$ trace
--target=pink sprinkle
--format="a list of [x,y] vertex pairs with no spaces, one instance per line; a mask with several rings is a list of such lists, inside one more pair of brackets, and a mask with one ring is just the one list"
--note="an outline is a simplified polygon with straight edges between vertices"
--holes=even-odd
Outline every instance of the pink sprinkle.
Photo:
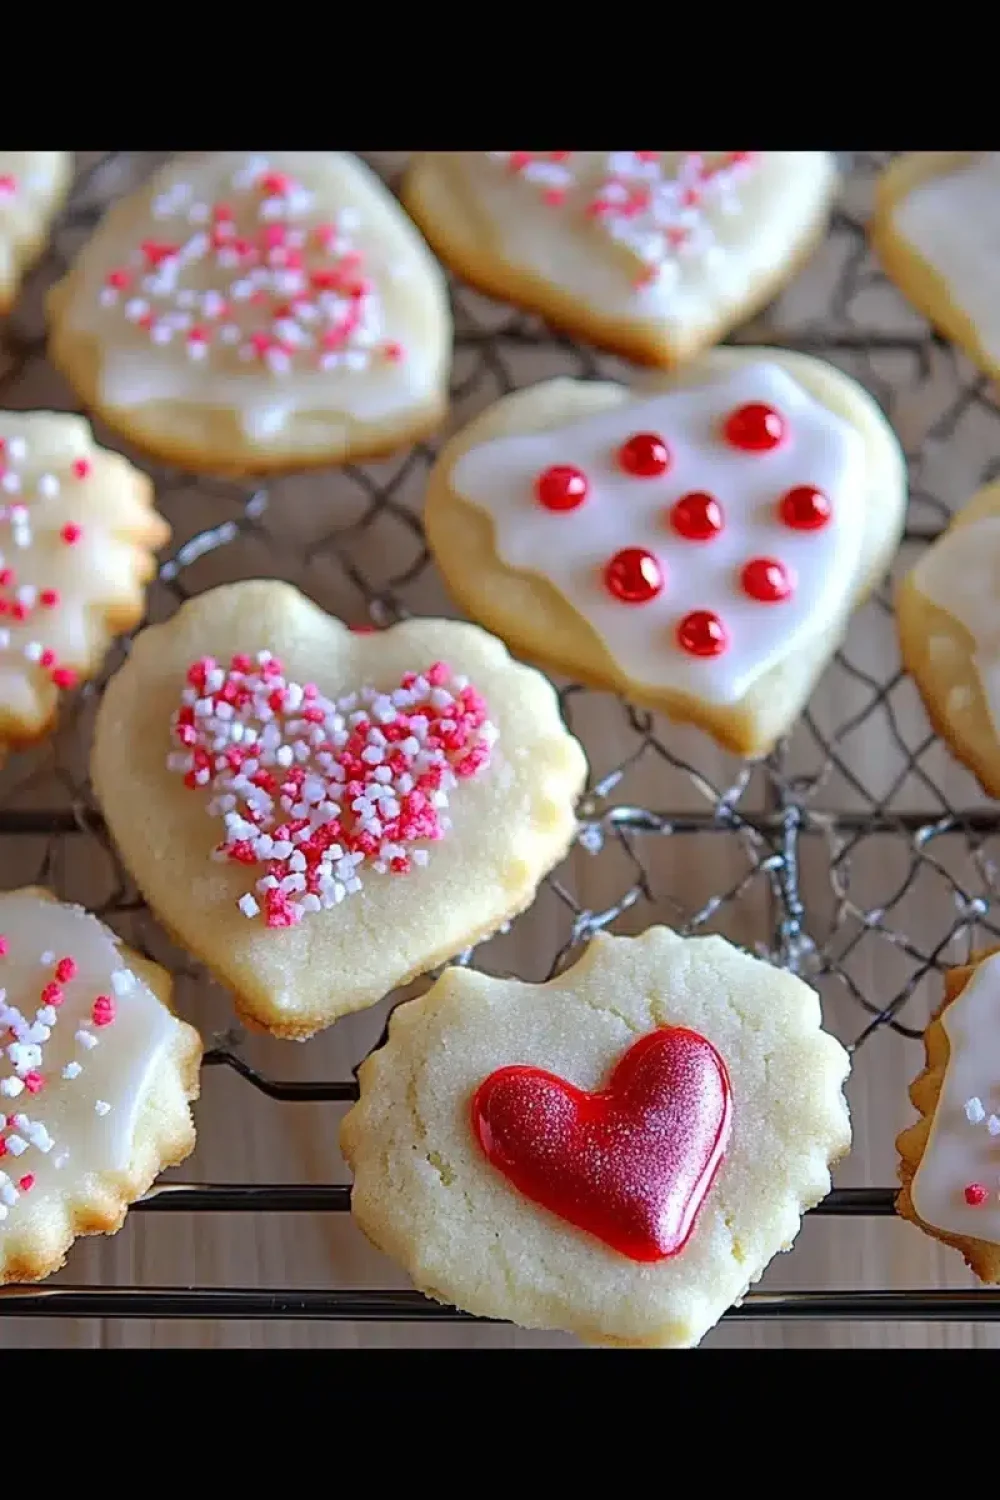
[[89,460],[82,458],[74,461],[72,466],[75,476],[81,479],[88,477],[90,475],[92,466]]
[[62,529],[60,533],[62,539],[67,545],[72,545],[79,541],[82,535],[82,528],[78,525],[74,523],[68,523]]
[[32,1071],[25,1075],[24,1080],[25,1088],[33,1095],[41,1091],[44,1086],[45,1081],[42,1075],[36,1071]]
[[111,997],[107,995],[99,995],[95,1001],[92,1010],[92,1017],[94,1025],[98,1027],[103,1027],[110,1024],[114,1021],[116,1012],[114,1003]]
[[68,955],[59,960],[55,970],[55,976],[59,983],[64,984],[72,980],[75,976],[77,972],[77,965],[74,959]]
[[976,1207],[980,1206],[988,1199],[988,1193],[986,1188],[982,1184],[976,1183],[972,1183],[967,1185],[964,1191],[965,1200],[968,1205]]
[[34,1187],[36,1180],[35,1175],[30,1173],[24,1175],[19,1179],[18,1186],[21,1191],[26,1193]]
[[0,957],[6,956],[8,952],[8,942],[5,936],[0,935]]
[[41,998],[43,1005],[57,1008],[62,1005],[65,997],[62,988],[54,982],[50,982],[43,989],[41,993]]
[[76,684],[77,678],[77,674],[71,669],[64,667],[59,667],[51,672],[51,680],[56,687],[63,690],[71,688]]

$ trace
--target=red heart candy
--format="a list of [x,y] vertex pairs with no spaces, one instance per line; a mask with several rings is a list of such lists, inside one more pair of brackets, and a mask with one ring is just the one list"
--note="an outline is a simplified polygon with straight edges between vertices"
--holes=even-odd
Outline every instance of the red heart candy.
[[652,1262],[675,1256],[685,1247],[727,1148],[731,1125],[731,1087],[725,1063],[711,1043],[686,1027],[663,1027],[641,1037],[619,1060],[604,1091],[589,1093],[548,1072],[527,1066],[508,1066],[495,1071],[479,1086],[472,1103],[473,1130],[487,1158],[523,1195],[635,1261]]

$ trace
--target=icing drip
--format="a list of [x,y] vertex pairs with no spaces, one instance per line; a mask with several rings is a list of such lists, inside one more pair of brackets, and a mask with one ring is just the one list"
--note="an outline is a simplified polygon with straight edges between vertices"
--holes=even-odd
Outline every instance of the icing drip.
[[533,185],[545,204],[597,225],[608,238],[628,249],[641,265],[634,281],[639,288],[675,275],[679,259],[710,260],[718,246],[710,209],[732,214],[740,211],[738,187],[754,169],[757,152],[681,153],[640,152],[580,153],[491,152],[487,154],[498,167]]
[[248,919],[262,915],[269,928],[297,925],[307,913],[331,908],[361,890],[364,865],[379,873],[405,874],[429,861],[423,843],[441,840],[451,824],[443,812],[458,781],[478,775],[489,765],[496,734],[483,699],[469,683],[438,662],[422,674],[408,672],[393,692],[366,687],[332,702],[314,686],[287,681],[280,662],[266,651],[255,656],[237,655],[225,670],[208,657],[193,665],[171,728],[179,749],[167,761],[191,789],[210,789],[209,815],[223,818],[227,834],[215,857],[244,865],[263,865],[265,873],[238,903]]
[[972,659],[995,731],[1000,736],[1000,559],[1000,517],[986,516],[981,519],[950,529],[922,554],[913,572],[913,582],[924,597],[946,613],[972,636],[974,644]]
[[[705,702],[731,703],[740,699],[765,672],[842,616],[855,585],[865,521],[865,452],[863,436],[823,406],[778,367],[761,362],[703,387],[674,390],[648,401],[628,403],[572,426],[485,442],[460,456],[449,479],[454,492],[492,517],[496,551],[507,566],[546,578],[591,627],[626,674],[638,684],[688,693]],[[583,498],[571,508],[540,504],[539,479],[556,471],[577,473]]]
[[948,1038],[949,1058],[923,1155],[911,1185],[911,1198],[919,1216],[927,1223],[950,1234],[975,1237],[1000,1245],[1000,1057],[991,1044],[1000,1032],[1000,955],[992,956],[979,965],[961,993],[942,1013],[941,1021]]
[[44,901],[26,892],[0,896],[0,1027],[4,1033],[0,1060],[0,1247],[8,1236],[30,1232],[34,1218],[42,1222],[54,1197],[72,1201],[88,1196],[95,1175],[124,1170],[129,1164],[139,1114],[159,1059],[171,1041],[178,1023],[145,984],[125,966],[113,934],[81,909]]
[[963,169],[930,178],[915,188],[892,209],[896,231],[947,282],[949,299],[964,312],[974,326],[980,343],[992,360],[1000,361],[1000,271],[997,252],[1000,245],[1000,153],[984,153]]

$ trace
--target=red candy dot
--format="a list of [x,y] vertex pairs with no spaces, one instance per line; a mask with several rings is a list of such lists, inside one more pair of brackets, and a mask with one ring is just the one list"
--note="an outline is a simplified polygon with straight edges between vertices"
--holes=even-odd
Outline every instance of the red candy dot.
[[670,521],[674,530],[685,539],[695,541],[707,541],[720,533],[723,528],[723,513],[720,505],[712,496],[704,492],[692,492],[683,496],[675,503],[670,512]]
[[661,592],[664,586],[663,572],[656,558],[643,548],[627,548],[615,554],[605,568],[605,583],[610,593],[623,602],[637,604],[649,602]]
[[664,440],[655,433],[638,433],[629,438],[620,448],[618,456],[621,467],[627,472],[636,477],[654,477],[662,474],[668,469],[670,462],[670,452]]
[[99,995],[94,1002],[92,1009],[92,1019],[95,1026],[101,1027],[111,1024],[115,1018],[115,1006],[111,997],[107,995]]
[[782,601],[791,595],[794,585],[791,573],[781,562],[770,558],[755,558],[748,562],[742,570],[741,581],[744,592],[750,597],[762,603],[773,603]]
[[82,479],[88,477],[91,471],[91,464],[89,460],[81,458],[74,461],[72,466],[75,476]]
[[987,1200],[988,1194],[987,1190],[982,1184],[976,1183],[967,1185],[964,1191],[965,1202],[971,1206],[980,1206]]
[[72,545],[79,541],[82,534],[82,530],[76,523],[68,523],[62,529],[60,533],[62,540],[68,545]]
[[585,475],[579,470],[571,466],[557,465],[544,470],[536,479],[536,494],[541,505],[550,510],[559,512],[573,510],[585,500],[589,486]]
[[775,448],[782,440],[785,434],[785,423],[779,413],[762,403],[749,403],[733,410],[727,418],[724,427],[725,438],[733,447],[752,452],[764,452]]
[[711,611],[694,611],[685,616],[680,622],[677,629],[677,640],[682,649],[692,655],[709,658],[722,654],[728,646],[728,636],[720,617]]
[[18,1182],[19,1189],[23,1192],[27,1192],[31,1190],[35,1184],[36,1179],[34,1174],[28,1173],[23,1176]]
[[793,529],[810,531],[820,529],[828,523],[832,514],[832,507],[827,495],[811,486],[806,485],[793,488],[784,495],[779,504],[779,514],[784,524]]

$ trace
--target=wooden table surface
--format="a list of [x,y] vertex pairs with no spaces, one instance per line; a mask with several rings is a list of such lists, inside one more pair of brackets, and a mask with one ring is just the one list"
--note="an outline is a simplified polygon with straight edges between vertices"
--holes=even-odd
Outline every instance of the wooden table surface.
[[[911,684],[900,677],[891,616],[883,597],[857,613],[843,654],[825,673],[807,716],[771,768],[745,768],[698,734],[632,714],[612,698],[582,693],[567,700],[592,765],[596,819],[614,806],[704,816],[726,792],[737,814],[767,819],[790,794],[805,810],[797,857],[804,939],[783,949],[819,984],[828,1026],[846,1042],[862,1037],[875,1009],[909,992],[898,1018],[918,1029],[940,994],[933,964],[959,961],[985,933],[976,923],[993,895],[996,838],[945,832],[918,850],[913,828],[956,811],[989,811],[980,792],[933,739]],[[892,418],[911,461],[911,528],[926,534],[967,499],[1000,458],[1000,422],[987,388],[962,356],[939,343],[874,269],[860,233],[879,156],[856,158],[831,239],[782,298],[741,340],[795,344],[822,353],[866,384]],[[761,864],[783,848],[780,838],[739,828],[616,836],[606,819],[603,848],[576,848],[525,918],[475,956],[482,968],[542,979],[561,947],[625,902],[612,930],[636,933],[654,921],[722,933],[738,942],[773,950],[783,875]],[[354,623],[366,618],[370,600],[391,596],[416,613],[452,613],[414,525],[432,446],[371,468],[278,482],[258,523],[182,572],[186,592],[252,575],[292,578],[329,611]],[[137,1214],[117,1237],[79,1242],[53,1285],[400,1288],[406,1280],[363,1240],[346,1215]],[[46,877],[64,897],[109,911],[117,929],[178,971],[182,1012],[210,1038],[233,1027],[230,1006],[140,910],[108,847],[93,833],[8,832],[3,813],[45,816],[86,801],[84,765],[93,700],[84,694],[51,744],[11,761],[0,777],[0,877],[7,887]],[[189,1182],[330,1183],[348,1179],[336,1147],[337,1105],[272,1102],[226,1067],[204,1076],[197,1154],[168,1178]],[[0,1319],[0,1341],[8,1345],[195,1346],[566,1346],[572,1340],[482,1325]],[[812,1218],[792,1251],[771,1264],[763,1290],[975,1287],[960,1259],[898,1220]],[[453,421],[462,422],[510,387],[557,373],[623,370],[547,337],[536,323],[460,292]],[[858,1046],[850,1089],[856,1147],[836,1177],[841,1187],[895,1183],[894,1133],[912,1117],[905,1089],[923,1059],[920,1043],[881,1024]],[[707,1337],[704,1346],[993,1345],[999,1337],[987,1324],[729,1322]],[[271,1078],[343,1078],[382,1032],[385,1004],[304,1045],[228,1037],[241,1055]],[[51,263],[33,277],[0,354],[0,398],[7,407],[73,407],[73,397],[47,367],[40,343],[39,291],[54,273]],[[164,473],[159,494],[178,543],[243,513],[240,493]],[[126,153],[91,180],[86,194],[106,201],[151,162]],[[154,619],[170,613],[177,594],[157,584],[150,603]],[[61,232],[57,246],[68,256],[87,227]],[[908,567],[921,543],[905,543],[896,567]],[[405,154],[391,153],[374,160],[393,171]],[[81,172],[99,162],[81,155]]]

